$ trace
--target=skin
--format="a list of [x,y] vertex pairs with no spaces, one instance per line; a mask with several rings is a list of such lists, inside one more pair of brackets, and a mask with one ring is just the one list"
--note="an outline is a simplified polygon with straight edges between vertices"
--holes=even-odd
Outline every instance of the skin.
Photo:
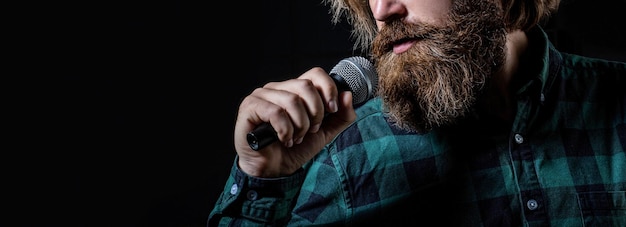
[[369,0],[370,9],[376,21],[376,24],[379,30],[384,26],[387,21],[400,17],[407,22],[421,22],[436,25],[440,25],[444,19],[452,4],[452,1],[432,0],[422,0],[418,1],[404,0]]
[[[297,78],[281,82],[273,82],[254,90],[249,96],[245,97],[240,105],[234,133],[236,151],[239,157],[238,166],[248,175],[267,178],[285,176],[292,174],[319,152],[324,145],[357,118],[352,105],[352,96],[350,92],[338,93],[336,86],[329,75],[322,68],[314,67]],[[280,142],[276,142],[258,151],[251,150],[246,140],[246,134],[262,122],[270,122],[277,133]],[[326,117],[322,125],[325,111],[333,113]]]
[[[323,69],[317,67],[309,70],[297,78],[280,82],[272,82],[256,89],[241,101],[234,131],[235,149],[239,157],[238,164],[242,171],[251,176],[267,178],[286,176],[292,174],[312,158],[329,142],[357,118],[352,105],[352,97],[350,92],[338,92],[334,83]],[[369,5],[379,31],[390,21],[400,19],[410,23],[420,22],[436,25],[441,24],[452,4],[450,0],[370,0]],[[514,30],[507,33],[506,52],[506,60],[501,69],[490,78],[492,87],[486,89],[488,94],[498,100],[489,99],[490,104],[480,103],[477,106],[488,106],[493,115],[505,119],[511,119],[514,113],[510,104],[511,96],[509,90],[510,82],[518,67],[528,43],[525,33],[519,30]],[[246,134],[263,122],[269,122],[276,131],[280,142],[276,142],[258,151],[251,150],[246,139]],[[415,39],[394,44],[393,54],[402,54],[416,43]],[[324,119],[324,112],[334,113]],[[494,107],[494,103],[499,105]]]
[[[400,17],[404,20],[409,23],[419,22],[436,25],[440,24],[451,5],[450,1],[429,0],[421,1],[386,1],[370,0],[369,4],[379,30],[384,26],[385,21]],[[406,51],[414,44],[414,40],[410,40],[403,43],[399,43],[394,46],[393,50],[395,54],[400,54]]]

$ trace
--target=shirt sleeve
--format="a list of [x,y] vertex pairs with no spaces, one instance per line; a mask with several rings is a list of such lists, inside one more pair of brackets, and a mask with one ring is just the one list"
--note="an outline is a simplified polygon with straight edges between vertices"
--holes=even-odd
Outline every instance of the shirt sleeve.
[[225,184],[224,190],[217,200],[215,205],[209,216],[208,222],[208,226],[251,226],[284,225],[289,221],[296,198],[304,181],[305,172],[302,168],[290,176],[277,178],[260,178],[249,176],[238,168],[238,157],[236,157],[233,164],[230,175]]

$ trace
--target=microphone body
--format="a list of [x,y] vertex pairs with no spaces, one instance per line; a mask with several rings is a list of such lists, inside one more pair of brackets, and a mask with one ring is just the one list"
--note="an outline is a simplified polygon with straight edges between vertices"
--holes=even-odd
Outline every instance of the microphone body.
[[[377,88],[378,80],[372,63],[364,57],[354,56],[342,60],[336,65],[333,68],[329,74],[337,86],[339,91],[351,91],[353,96],[353,106],[359,105],[374,97]],[[276,133],[270,123],[264,122],[258,126],[252,131],[247,134],[247,140],[250,146],[254,150],[258,150],[278,140]]]

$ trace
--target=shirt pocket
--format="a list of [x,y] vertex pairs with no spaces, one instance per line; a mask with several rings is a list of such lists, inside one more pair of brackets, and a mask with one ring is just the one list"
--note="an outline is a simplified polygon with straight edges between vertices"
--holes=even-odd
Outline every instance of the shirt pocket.
[[626,226],[626,191],[593,191],[589,192],[578,192],[578,200],[583,220],[585,226]]

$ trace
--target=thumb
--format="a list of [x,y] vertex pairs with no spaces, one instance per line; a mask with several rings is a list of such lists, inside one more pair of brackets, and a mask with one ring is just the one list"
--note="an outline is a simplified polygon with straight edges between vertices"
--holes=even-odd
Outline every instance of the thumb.
[[353,98],[351,92],[347,91],[348,92],[340,92],[338,99],[338,111],[332,114],[328,115],[326,120],[322,125],[321,129],[325,133],[326,141],[329,141],[346,128],[356,119],[356,114],[354,108],[352,104]]

